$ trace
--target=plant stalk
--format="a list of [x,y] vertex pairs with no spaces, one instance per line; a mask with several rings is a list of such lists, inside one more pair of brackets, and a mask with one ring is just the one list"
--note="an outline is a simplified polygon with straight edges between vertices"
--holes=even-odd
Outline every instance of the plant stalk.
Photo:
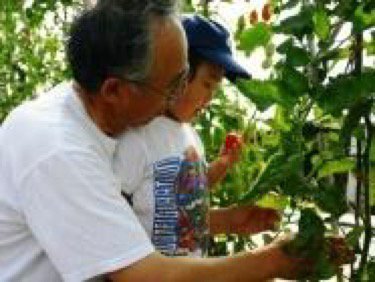
[[362,278],[364,274],[364,270],[366,265],[368,261],[369,251],[371,240],[372,231],[371,220],[370,197],[370,153],[372,142],[373,130],[372,125],[370,119],[370,113],[367,113],[365,117],[366,131],[366,146],[365,151],[363,157],[364,169],[363,167],[364,175],[363,184],[364,192],[363,190],[364,200],[364,214],[363,218],[364,226],[364,242],[359,266],[358,271],[358,277]]

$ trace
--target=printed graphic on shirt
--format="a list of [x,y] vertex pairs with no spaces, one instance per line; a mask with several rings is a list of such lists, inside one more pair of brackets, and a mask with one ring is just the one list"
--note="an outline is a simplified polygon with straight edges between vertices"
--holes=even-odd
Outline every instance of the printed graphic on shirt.
[[205,255],[207,250],[208,226],[207,222],[208,214],[208,199],[206,185],[206,168],[204,163],[198,156],[194,148],[190,147],[185,153],[184,158],[170,158],[157,162],[154,166],[154,182],[155,204],[155,211],[152,240],[155,246],[158,250],[167,255],[182,256],[201,256]]

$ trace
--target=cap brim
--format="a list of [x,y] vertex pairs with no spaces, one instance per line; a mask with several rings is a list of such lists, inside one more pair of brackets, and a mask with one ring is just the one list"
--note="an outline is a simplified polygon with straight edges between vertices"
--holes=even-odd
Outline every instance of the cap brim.
[[211,50],[203,49],[196,48],[195,51],[201,55],[203,57],[211,62],[219,65],[223,67],[225,71],[225,77],[229,79],[229,80],[233,82],[238,78],[243,78],[250,79],[251,77],[250,73],[245,70],[247,69],[244,68],[235,61],[233,57],[230,53],[226,53],[215,50]]

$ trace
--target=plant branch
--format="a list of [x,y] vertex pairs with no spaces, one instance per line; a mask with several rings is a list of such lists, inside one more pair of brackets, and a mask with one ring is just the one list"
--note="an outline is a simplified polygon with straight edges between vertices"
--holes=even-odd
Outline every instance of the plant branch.
[[365,229],[364,232],[364,243],[361,255],[360,265],[358,271],[358,277],[361,278],[363,274],[366,263],[367,264],[372,233],[371,219],[370,200],[370,182],[369,178],[370,170],[370,152],[372,143],[373,129],[371,124],[370,117],[369,118],[370,113],[366,113],[365,120],[367,134],[366,139],[366,146],[363,159],[364,165],[364,210],[364,216],[363,220]]

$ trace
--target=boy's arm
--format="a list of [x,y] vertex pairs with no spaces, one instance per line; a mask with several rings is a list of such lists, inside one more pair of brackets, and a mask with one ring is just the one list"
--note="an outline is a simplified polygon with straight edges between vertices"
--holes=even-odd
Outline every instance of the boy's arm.
[[208,169],[207,173],[207,177],[208,187],[211,189],[218,183],[224,179],[229,168],[232,166],[229,161],[227,156],[224,155],[219,157],[214,161],[210,163]]
[[241,159],[240,158],[244,144],[243,140],[241,135],[233,133],[229,133],[226,137],[225,143],[223,145],[220,153],[218,158],[211,163],[210,164],[208,169],[207,176],[208,185],[211,189],[213,187],[224,178],[229,169],[237,162]]
[[276,210],[268,208],[263,208],[255,206],[242,206],[238,207],[232,207],[215,209],[211,209],[209,213],[209,226],[210,234],[247,234],[245,235],[253,234],[268,230],[273,230],[280,220],[280,216]]
[[153,254],[127,268],[114,272],[108,275],[111,280],[117,282],[127,281],[142,282],[188,282],[192,281],[219,282],[264,281],[269,279],[278,277],[283,278],[297,278],[302,271],[302,267],[306,268],[307,263],[301,263],[301,259],[293,258],[284,254],[281,247],[286,243],[279,241],[254,251],[240,254],[231,257],[211,258],[166,257],[156,253]]

